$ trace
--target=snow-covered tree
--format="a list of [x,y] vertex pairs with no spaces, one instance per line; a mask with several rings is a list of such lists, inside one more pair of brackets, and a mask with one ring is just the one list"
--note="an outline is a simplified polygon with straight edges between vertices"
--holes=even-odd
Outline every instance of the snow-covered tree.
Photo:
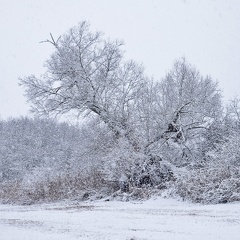
[[[125,172],[128,172],[128,178],[135,179],[140,183],[144,177],[152,175],[155,179],[148,182],[157,182],[156,176],[162,177],[159,173],[159,162],[165,160],[177,166],[189,165],[192,161],[202,159],[204,150],[202,143],[210,126],[220,118],[222,113],[221,96],[217,83],[210,76],[203,77],[198,70],[183,59],[177,60],[167,75],[160,81],[150,80],[145,74],[142,66],[133,61],[125,61],[122,46],[122,41],[112,41],[104,39],[103,34],[99,32],[91,32],[89,24],[84,21],[55,40],[51,34],[51,39],[44,41],[54,46],[54,52],[46,63],[46,73],[40,77],[32,75],[21,79],[21,84],[25,87],[27,99],[32,102],[32,109],[37,115],[46,114],[47,116],[64,114],[73,111],[79,115],[92,117],[97,125],[92,127],[92,131],[88,131],[93,142],[101,142],[101,132],[111,131],[111,134],[107,134],[109,141],[105,141],[109,151],[105,151],[106,155],[98,153],[100,159],[110,159],[117,162],[114,166],[118,167],[120,162],[127,162]],[[97,157],[94,145],[89,144],[87,150],[91,145]],[[134,169],[129,174],[129,168]],[[121,148],[122,154],[118,153]]]
[[156,84],[155,88],[156,96],[152,111],[153,113],[154,124],[155,131],[153,131],[152,139],[147,143],[147,149],[162,148],[167,144],[174,149],[171,150],[167,147],[168,154],[173,153],[172,159],[178,155],[175,150],[180,149],[181,155],[191,157],[201,144],[203,140],[203,135],[215,121],[218,121],[221,117],[222,113],[221,96],[217,83],[208,76],[203,77],[197,69],[188,63],[187,63],[185,59],[180,59],[175,62],[171,71],[161,81]]
[[83,21],[77,26],[73,28],[56,40],[53,39],[45,41],[51,43],[54,47],[55,51],[45,65],[47,69],[46,73],[40,78],[31,76],[21,79],[21,83],[26,89],[26,94],[28,98],[33,104],[33,112],[40,114],[45,114],[49,115],[56,114],[63,114],[67,112],[74,111],[78,114],[85,113],[90,113],[95,114],[114,132],[116,136],[124,136],[134,145],[134,141],[131,135],[132,128],[130,124],[134,114],[135,102],[139,97],[140,90],[146,83],[146,78],[144,74],[144,70],[142,66],[132,61],[124,61],[122,48],[122,41],[115,41],[105,40],[102,33],[98,32],[91,32],[89,28],[89,24]]

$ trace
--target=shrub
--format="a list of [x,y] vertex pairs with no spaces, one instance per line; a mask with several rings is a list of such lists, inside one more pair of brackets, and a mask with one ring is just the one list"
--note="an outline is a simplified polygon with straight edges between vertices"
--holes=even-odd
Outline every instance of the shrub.
[[221,165],[223,166],[207,167],[190,171],[186,174],[178,177],[174,187],[174,193],[180,196],[184,199],[200,203],[210,204],[224,203],[236,201],[240,201],[240,168],[229,167],[225,165]]
[[22,181],[13,182],[2,182],[1,185],[0,198],[2,203],[7,203],[30,204],[42,202],[49,202],[65,200],[69,199],[72,200],[85,200],[91,198],[102,198],[110,195],[117,190],[117,186],[110,182],[106,181],[105,176],[102,172],[94,168],[91,169],[78,171],[77,173],[70,172],[62,173],[59,172],[54,174],[44,172],[44,174],[39,174],[38,176],[30,175],[25,177]]

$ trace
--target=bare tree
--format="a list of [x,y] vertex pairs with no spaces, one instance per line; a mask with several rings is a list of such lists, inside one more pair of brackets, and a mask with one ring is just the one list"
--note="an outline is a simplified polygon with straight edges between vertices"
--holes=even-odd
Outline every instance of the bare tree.
[[51,40],[44,41],[54,46],[55,51],[45,65],[47,69],[46,73],[40,78],[33,76],[26,77],[21,79],[21,84],[25,87],[27,98],[33,103],[32,110],[38,114],[63,114],[73,110],[77,111],[77,113],[94,113],[118,136],[124,136],[133,143],[133,138],[130,136],[132,131],[130,124],[134,110],[134,103],[139,94],[139,89],[146,84],[146,80],[143,67],[132,61],[124,61],[122,48],[123,41],[115,41],[105,40],[102,33],[98,32],[93,33],[89,31],[89,23],[83,22],[77,26],[70,29],[67,33],[55,41],[51,34]]
[[196,145],[196,141],[202,141],[201,134],[208,129],[215,120],[219,119],[222,113],[221,99],[221,95],[216,82],[212,80],[210,76],[203,77],[194,67],[187,63],[185,59],[181,59],[176,61],[171,71],[159,82],[155,86],[155,99],[151,110],[154,114],[153,119],[154,123],[153,125],[155,129],[145,148],[148,150],[156,146],[158,147],[170,141],[174,142],[183,147],[181,148],[189,151]]
[[[200,156],[199,144],[203,141],[203,134],[214,121],[220,116],[222,111],[221,102],[221,95],[218,89],[217,83],[208,76],[204,77],[192,66],[183,59],[176,61],[171,71],[160,81],[150,80],[144,73],[144,68],[140,65],[133,61],[125,61],[122,49],[123,42],[106,40],[101,32],[91,32],[88,23],[84,22],[73,28],[56,40],[51,35],[51,39],[44,41],[53,45],[55,50],[45,65],[47,70],[45,74],[39,78],[33,75],[21,79],[21,84],[25,87],[27,99],[32,102],[32,109],[36,114],[61,115],[74,110],[78,114],[95,116],[100,124],[108,127],[112,133],[108,136],[114,136],[114,143],[108,159],[130,164],[120,164],[127,171],[134,169],[127,176],[135,181],[152,184],[163,178],[159,163],[162,159],[169,160],[176,159],[181,162],[186,155]],[[171,172],[167,166],[164,170],[167,174],[166,180],[171,178]],[[96,138],[102,135],[96,133]],[[112,164],[116,167],[119,164]]]
[[240,98],[236,97],[232,98],[234,99],[231,99],[227,107],[227,115],[235,122],[238,127],[240,127]]

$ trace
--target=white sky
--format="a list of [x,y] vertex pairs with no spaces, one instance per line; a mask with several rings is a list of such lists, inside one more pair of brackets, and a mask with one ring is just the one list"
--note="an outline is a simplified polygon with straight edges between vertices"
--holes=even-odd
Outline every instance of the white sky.
[[226,100],[240,93],[240,0],[100,0],[43,0],[39,1],[29,0],[0,0],[0,113],[1,119],[23,115],[28,115],[29,108],[23,96],[23,90],[18,85],[18,78],[32,74],[38,75],[44,72],[43,64],[53,50],[49,44],[40,44],[39,42],[48,38],[50,31],[56,38],[61,34],[81,21],[88,20],[94,30],[100,30],[105,32],[105,37],[123,39],[125,43],[126,57],[143,63],[148,74],[158,79],[162,78],[171,67],[175,59],[184,56],[187,60],[198,68],[202,74],[209,74],[218,81]]

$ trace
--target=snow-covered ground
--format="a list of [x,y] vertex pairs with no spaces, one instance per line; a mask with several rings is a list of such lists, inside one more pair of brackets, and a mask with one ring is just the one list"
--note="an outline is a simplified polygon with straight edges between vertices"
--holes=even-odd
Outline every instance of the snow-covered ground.
[[218,239],[225,240],[240,240],[240,203],[227,204],[223,205],[200,205],[192,204],[166,199],[157,198],[142,202],[107,202],[101,201],[96,202],[74,203],[48,204],[29,206],[18,206],[0,205],[0,240],[73,240],[77,239],[122,240],[144,240],[142,239],[157,240],[214,240]]

